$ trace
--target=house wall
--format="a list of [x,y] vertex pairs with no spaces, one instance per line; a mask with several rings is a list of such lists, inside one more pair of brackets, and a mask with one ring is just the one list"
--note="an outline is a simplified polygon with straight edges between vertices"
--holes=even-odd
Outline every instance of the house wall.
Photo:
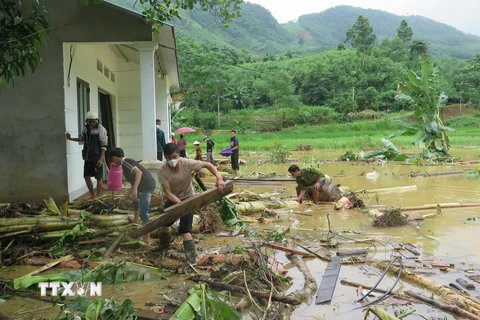
[[[121,83],[128,81],[134,84],[138,70],[138,65],[134,63],[128,63],[123,59],[114,54],[107,44],[99,44],[91,43],[87,44],[69,43],[63,43],[64,50],[63,59],[65,83],[65,119],[66,131],[70,132],[73,137],[79,137],[81,133],[78,127],[77,84],[77,78],[89,83],[90,93],[90,110],[96,111],[100,116],[99,99],[98,94],[99,90],[110,94],[114,103],[112,105],[116,139],[116,145],[120,145],[118,132],[120,128],[118,118],[124,116],[120,111],[126,104],[121,97],[126,94],[121,91]],[[83,162],[81,154],[83,144],[75,142],[67,142],[67,148],[68,188],[70,201],[88,191],[83,178]],[[102,72],[97,69],[97,59],[115,75],[115,83]],[[73,59],[69,56],[72,48],[74,53]],[[129,94],[139,95],[132,90]]]
[[[0,203],[18,200],[29,201],[39,201],[51,195],[58,202],[70,199],[69,194],[67,158],[78,152],[78,147],[65,139],[66,127],[71,128],[71,115],[73,96],[71,89],[76,80],[71,77],[70,87],[63,90],[65,81],[64,64],[64,42],[121,42],[152,41],[151,27],[141,18],[106,4],[84,6],[83,1],[71,0],[46,0],[46,5],[52,10],[51,25],[58,27],[52,30],[46,46],[41,49],[42,63],[34,73],[18,79],[15,85],[1,89],[0,100],[2,137],[0,141]],[[92,108],[98,104],[91,86]],[[77,159],[71,162],[75,167],[80,163]],[[69,102],[66,106],[67,96]]]

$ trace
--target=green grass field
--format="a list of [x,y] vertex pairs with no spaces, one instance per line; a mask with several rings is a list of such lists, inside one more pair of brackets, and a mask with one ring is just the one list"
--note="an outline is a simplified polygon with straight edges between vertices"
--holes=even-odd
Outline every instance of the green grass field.
[[[380,140],[398,130],[398,127],[387,119],[381,119],[374,121],[358,121],[342,124],[335,123],[317,126],[300,126],[289,128],[274,132],[238,132],[237,135],[239,139],[241,151],[259,152],[271,150],[277,144],[285,145],[288,149],[294,149],[299,145],[313,145],[314,150],[328,149],[333,150],[351,150],[355,152],[362,150],[368,151],[380,149],[384,147]],[[468,146],[480,146],[480,127],[465,127],[457,128],[457,132],[448,134],[452,148]],[[209,135],[216,144],[215,148],[218,152],[228,147],[230,135],[228,131],[214,132]],[[415,136],[403,136],[390,139],[399,149],[415,151],[417,147],[413,145]],[[203,141],[204,134],[199,133],[187,134],[187,140],[191,146],[194,140]]]

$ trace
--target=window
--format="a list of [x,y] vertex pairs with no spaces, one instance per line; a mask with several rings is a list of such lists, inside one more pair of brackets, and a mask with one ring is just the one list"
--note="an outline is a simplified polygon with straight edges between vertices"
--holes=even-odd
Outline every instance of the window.
[[114,72],[110,72],[110,77],[111,81],[115,83],[115,73]]
[[103,65],[101,61],[97,60],[97,70],[101,72],[103,72]]
[[108,78],[110,78],[110,72],[108,67],[104,66],[104,75]]
[[78,123],[78,134],[80,135],[85,125],[85,120],[86,113],[90,110],[89,95],[90,91],[88,83],[78,78],[77,79],[77,101]]

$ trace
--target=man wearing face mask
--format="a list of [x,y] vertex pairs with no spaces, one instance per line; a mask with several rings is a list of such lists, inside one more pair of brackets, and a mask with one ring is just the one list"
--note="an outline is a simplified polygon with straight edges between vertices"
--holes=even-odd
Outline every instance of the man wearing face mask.
[[[198,171],[206,167],[217,179],[217,187],[221,193],[224,189],[224,182],[218,171],[211,163],[202,161],[187,159],[180,157],[178,146],[172,143],[167,143],[164,147],[164,156],[167,162],[162,164],[158,170],[158,180],[162,187],[164,195],[168,200],[163,207],[165,208],[169,207],[195,195],[192,183],[192,171]],[[196,250],[191,233],[193,218],[193,212],[181,217],[178,233],[183,236],[183,240],[184,250],[188,263],[192,265],[196,265]],[[159,233],[159,246],[153,249],[153,251],[160,251],[167,250],[170,246],[171,237],[169,228],[173,223],[162,227]]]
[[[88,111],[86,115],[86,125],[83,129],[80,138],[72,138],[70,133],[66,131],[66,138],[71,141],[79,142],[83,142],[82,156],[84,161],[84,177],[91,199],[100,196],[103,188],[102,178],[103,174],[103,164],[105,157],[105,152],[107,149],[108,143],[107,130],[99,123],[98,114],[93,111]],[[97,192],[95,194],[91,177],[95,177],[97,180]]]

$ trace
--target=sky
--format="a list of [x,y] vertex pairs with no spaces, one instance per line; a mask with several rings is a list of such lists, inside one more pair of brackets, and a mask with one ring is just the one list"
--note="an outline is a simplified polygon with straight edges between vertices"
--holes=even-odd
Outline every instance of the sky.
[[300,15],[311,13],[317,13],[339,5],[347,5],[369,9],[377,9],[400,15],[420,15],[451,26],[466,33],[474,34],[480,36],[480,0],[372,0],[245,0],[260,5],[268,9],[277,20],[282,23],[297,19]]

